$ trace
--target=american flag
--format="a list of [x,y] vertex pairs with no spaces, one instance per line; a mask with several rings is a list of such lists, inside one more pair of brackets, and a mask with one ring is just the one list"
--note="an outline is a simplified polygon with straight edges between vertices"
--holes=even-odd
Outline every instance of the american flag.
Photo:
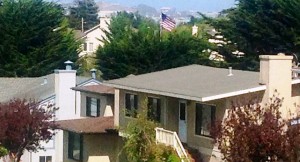
[[175,29],[176,22],[171,18],[166,15],[167,14],[162,13],[162,19],[160,24],[162,28],[167,29],[165,30],[171,31],[174,27]]

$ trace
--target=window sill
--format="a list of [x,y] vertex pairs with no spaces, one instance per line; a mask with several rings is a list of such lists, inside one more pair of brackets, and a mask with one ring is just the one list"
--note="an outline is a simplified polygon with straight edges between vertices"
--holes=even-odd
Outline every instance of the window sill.
[[75,159],[70,157],[67,158],[70,159],[74,161],[81,162],[82,160]]
[[125,119],[137,119],[137,117],[127,116],[125,114]]
[[211,136],[201,135],[194,134],[194,137],[201,138],[209,140],[214,141],[214,140]]

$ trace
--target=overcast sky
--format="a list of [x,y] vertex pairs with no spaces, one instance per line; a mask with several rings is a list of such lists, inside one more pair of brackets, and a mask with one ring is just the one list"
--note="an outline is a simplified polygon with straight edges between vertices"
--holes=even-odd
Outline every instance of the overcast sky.
[[234,6],[235,0],[104,0],[102,1],[108,2],[112,2],[121,4],[129,6],[135,6],[139,4],[145,4],[154,7],[158,9],[162,7],[174,7],[178,10],[193,10],[203,12],[218,12],[224,9],[226,9]]
[[[218,12],[224,9],[226,9],[234,6],[235,2],[235,0],[95,0],[96,2],[101,1],[113,3],[118,3],[127,6],[136,6],[139,4],[144,4],[148,5],[157,9],[159,9],[162,7],[168,7],[175,8],[180,11],[186,10],[192,10],[202,12]],[[72,2],[75,0],[51,0],[49,1],[63,2],[61,3],[68,2]]]

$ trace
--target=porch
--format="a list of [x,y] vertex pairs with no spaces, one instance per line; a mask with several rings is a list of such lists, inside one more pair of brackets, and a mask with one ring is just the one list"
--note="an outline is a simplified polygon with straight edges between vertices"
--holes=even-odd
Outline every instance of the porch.
[[[213,140],[210,135],[210,125],[217,119],[222,119],[224,116],[226,108],[230,103],[228,99],[220,99],[208,102],[201,102],[177,98],[138,92],[126,91],[120,90],[117,97],[119,98],[118,103],[115,103],[115,106],[119,104],[121,109],[115,109],[115,126],[119,126],[121,134],[123,128],[127,125],[129,121],[134,120],[136,114],[141,113],[146,110],[147,112],[148,118],[157,122],[160,129],[160,138],[166,141],[160,143],[167,142],[166,145],[173,145],[175,140],[173,135],[175,132],[178,136],[180,143],[175,145],[179,146],[182,142],[184,145],[197,150],[203,154],[205,158],[210,158],[213,152],[214,148]],[[137,113],[126,113],[133,110],[137,112]],[[167,139],[172,140],[168,143]],[[117,122],[120,125],[116,125]],[[180,154],[185,154],[181,152]]]

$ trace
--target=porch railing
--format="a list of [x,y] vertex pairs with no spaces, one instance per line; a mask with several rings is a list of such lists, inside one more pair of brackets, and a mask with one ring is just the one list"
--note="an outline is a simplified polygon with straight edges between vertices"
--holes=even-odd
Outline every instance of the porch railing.
[[162,128],[157,127],[156,129],[155,127],[156,135],[156,143],[161,143],[174,148],[178,155],[181,159],[182,162],[190,162],[190,161],[184,148],[176,132],[171,131],[167,130],[166,130]]

